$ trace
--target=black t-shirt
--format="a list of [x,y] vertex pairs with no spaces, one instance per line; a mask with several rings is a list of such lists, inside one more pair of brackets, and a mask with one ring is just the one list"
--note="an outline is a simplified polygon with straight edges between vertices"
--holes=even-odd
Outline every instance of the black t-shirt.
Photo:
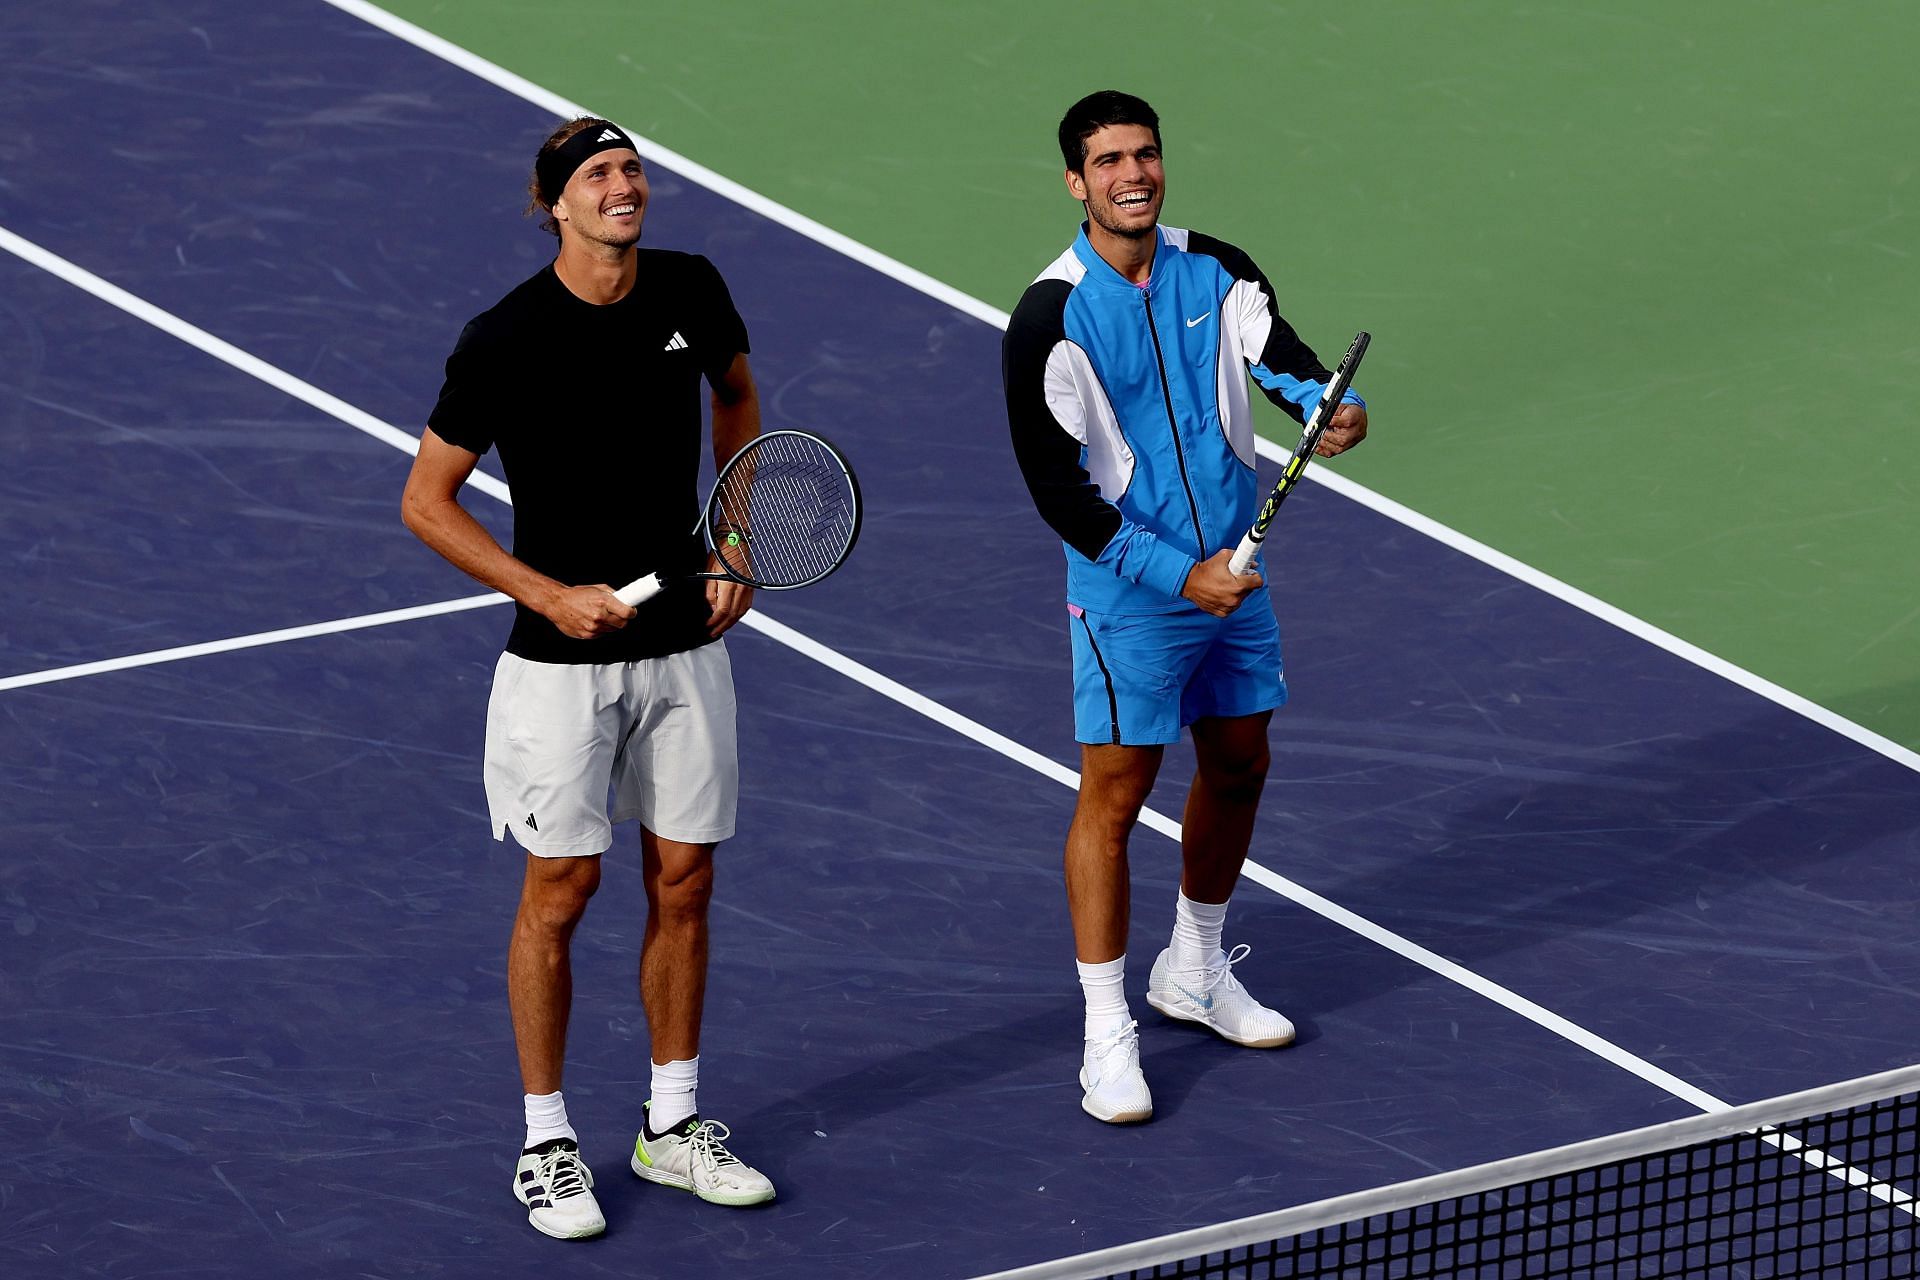
[[[658,569],[680,574],[704,569],[704,543],[695,530],[700,511],[699,470],[703,442],[700,379],[716,382],[748,345],[746,330],[716,269],[702,256],[642,248],[634,288],[614,304],[594,305],[570,292],[549,265],[466,326],[446,364],[446,381],[427,423],[444,441],[479,455],[497,447],[514,506],[514,556],[565,585],[623,584]],[[519,605],[506,649],[528,660],[558,663],[618,662],[682,651],[707,643],[704,582],[681,582],[643,606],[624,629],[588,640],[569,638],[541,615]]]

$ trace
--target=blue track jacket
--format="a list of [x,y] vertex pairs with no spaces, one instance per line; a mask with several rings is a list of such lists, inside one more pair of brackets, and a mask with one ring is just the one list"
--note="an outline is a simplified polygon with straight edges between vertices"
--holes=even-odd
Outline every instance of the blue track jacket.
[[1144,614],[1198,609],[1180,594],[1195,563],[1237,543],[1254,519],[1259,501],[1247,374],[1298,422],[1317,404],[1332,375],[1278,312],[1273,289],[1253,261],[1236,247],[1196,232],[1163,226],[1146,286],[1132,285],[1094,252],[1083,226],[1075,242],[1028,287],[1012,316],[1003,344],[1003,374],[1015,454],[1037,508],[1066,544],[1068,602],[1095,613]]

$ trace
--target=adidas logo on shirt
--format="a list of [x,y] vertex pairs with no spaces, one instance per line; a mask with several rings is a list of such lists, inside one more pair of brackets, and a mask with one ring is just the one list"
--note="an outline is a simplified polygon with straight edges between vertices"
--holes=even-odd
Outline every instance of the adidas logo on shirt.
[[676,330],[663,350],[670,351],[688,349],[691,344]]

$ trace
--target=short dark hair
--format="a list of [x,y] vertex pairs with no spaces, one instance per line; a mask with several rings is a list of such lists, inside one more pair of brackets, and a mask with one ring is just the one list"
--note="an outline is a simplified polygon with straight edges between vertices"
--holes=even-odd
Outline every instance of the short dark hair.
[[1067,168],[1077,173],[1083,169],[1087,156],[1086,139],[1101,129],[1111,125],[1142,125],[1152,130],[1156,148],[1161,145],[1158,114],[1141,98],[1115,90],[1101,90],[1086,96],[1070,107],[1060,123],[1058,135],[1061,152]]

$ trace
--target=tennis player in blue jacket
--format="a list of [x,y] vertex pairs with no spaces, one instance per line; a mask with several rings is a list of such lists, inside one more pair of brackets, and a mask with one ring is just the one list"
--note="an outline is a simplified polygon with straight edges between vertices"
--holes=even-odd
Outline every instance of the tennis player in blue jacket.
[[[1268,765],[1267,722],[1285,698],[1279,631],[1260,578],[1232,575],[1227,562],[1259,505],[1248,377],[1297,422],[1317,403],[1332,375],[1278,312],[1273,288],[1245,252],[1212,237],[1159,223],[1166,185],[1157,113],[1138,97],[1106,90],[1074,103],[1059,126],[1066,185],[1087,216],[1075,241],[1028,288],[1013,314],[1003,345],[1003,373],[1015,454],[1040,514],[1065,542],[1077,736],[1083,774],[1065,851],[1065,878],[1085,1007],[1082,1109],[1107,1123],[1142,1122],[1153,1112],[1123,982],[1130,902],[1127,839],[1159,769],[1165,745],[1190,730],[1198,765],[1184,817],[1182,877],[1172,938],[1153,965],[1146,999],[1165,1015],[1200,1023],[1237,1044],[1267,1048],[1292,1042],[1293,1024],[1252,997],[1231,972],[1248,948],[1221,949],[1226,906],[1244,862]],[[1365,404],[1350,392],[1317,449],[1323,455],[1342,453],[1367,435]]]

